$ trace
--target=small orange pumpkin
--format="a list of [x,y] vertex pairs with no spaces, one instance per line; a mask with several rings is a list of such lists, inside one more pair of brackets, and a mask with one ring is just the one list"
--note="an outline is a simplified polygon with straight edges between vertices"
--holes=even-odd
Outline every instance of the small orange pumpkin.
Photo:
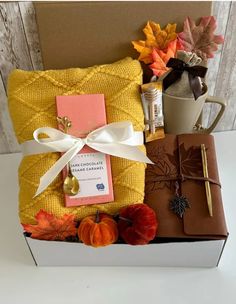
[[106,214],[102,213],[99,213],[99,211],[97,211],[96,215],[92,215],[84,218],[81,222],[78,229],[78,234],[79,238],[84,244],[89,245],[95,247],[100,247],[109,245],[117,241],[118,237],[118,230],[116,221],[110,216]]

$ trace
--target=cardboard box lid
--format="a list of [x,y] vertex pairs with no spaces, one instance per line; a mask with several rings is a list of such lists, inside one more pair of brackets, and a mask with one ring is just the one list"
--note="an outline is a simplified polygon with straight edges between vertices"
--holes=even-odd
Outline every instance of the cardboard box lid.
[[198,17],[211,15],[211,1],[201,1],[193,2],[189,1],[171,2],[167,1],[151,2],[90,2],[74,2],[34,3],[40,40],[42,56],[45,69],[56,69],[74,67],[85,67],[99,64],[110,63],[127,56],[138,58],[138,54],[133,48],[131,41],[145,39],[142,30],[148,20],[152,20],[159,23],[164,26],[168,23],[177,23],[179,32],[184,20],[187,15],[196,20]]

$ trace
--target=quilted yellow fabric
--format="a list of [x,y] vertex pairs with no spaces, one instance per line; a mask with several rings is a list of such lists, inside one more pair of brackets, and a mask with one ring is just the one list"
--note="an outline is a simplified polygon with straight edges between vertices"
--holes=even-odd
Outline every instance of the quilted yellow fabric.
[[[132,121],[136,131],[144,130],[144,119],[138,90],[142,77],[142,71],[139,62],[130,58],[126,58],[115,63],[82,69],[78,68],[62,70],[30,71],[14,70],[9,77],[8,88],[9,109],[16,135],[19,143],[32,139],[32,134],[35,129],[46,126],[57,128],[55,96],[60,95],[71,95],[101,93],[105,94],[107,117],[108,123],[119,121]],[[57,216],[70,213],[74,214],[80,219],[99,210],[111,214],[116,214],[121,207],[134,203],[142,203],[144,195],[144,182],[145,164],[115,157],[111,157],[115,201],[103,204],[68,208],[64,207],[64,195],[62,191],[62,175],[58,176],[52,184],[38,197],[33,198],[37,188],[40,178],[56,161],[60,157],[60,153],[49,153],[29,156],[23,158],[19,168],[19,184],[20,188],[19,199],[20,203],[19,208],[20,219],[23,224],[35,223],[34,217],[39,210],[43,209]]]

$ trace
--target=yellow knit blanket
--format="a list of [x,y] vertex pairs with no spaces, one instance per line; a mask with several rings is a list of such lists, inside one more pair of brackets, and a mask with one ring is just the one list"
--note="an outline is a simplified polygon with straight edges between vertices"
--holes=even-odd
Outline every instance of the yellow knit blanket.
[[[108,123],[119,121],[131,121],[137,131],[144,130],[144,119],[139,94],[139,87],[142,77],[142,71],[139,62],[130,58],[126,58],[115,63],[82,69],[78,68],[62,70],[34,71],[14,70],[9,77],[8,88],[9,108],[17,138],[20,143],[32,139],[33,131],[40,127],[50,127],[57,128],[55,96],[62,95],[92,94],[101,93],[105,95],[107,118]],[[134,203],[142,203],[144,195],[144,184],[145,164],[115,157],[111,157],[115,201],[110,203],[66,208],[64,204],[64,195],[62,191],[62,175],[58,176],[52,184],[39,196],[33,198],[39,183],[40,177],[60,158],[60,153],[49,153],[29,156],[23,158],[19,168],[19,182],[20,188],[19,199],[20,203],[19,207],[20,221],[25,224],[35,224],[35,216],[39,210],[43,209],[57,216],[74,213],[78,219],[94,213],[98,210],[113,215],[117,213],[121,207]]]

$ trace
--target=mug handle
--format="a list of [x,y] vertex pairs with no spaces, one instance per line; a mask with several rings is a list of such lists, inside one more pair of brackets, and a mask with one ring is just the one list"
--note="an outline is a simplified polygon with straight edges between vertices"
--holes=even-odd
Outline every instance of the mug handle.
[[215,97],[211,96],[208,96],[206,99],[205,103],[215,103],[220,105],[221,106],[220,110],[217,115],[210,127],[203,130],[204,133],[208,133],[208,134],[212,132],[215,128],[217,124],[221,118],[225,110],[226,106],[226,100],[225,100],[222,98]]

